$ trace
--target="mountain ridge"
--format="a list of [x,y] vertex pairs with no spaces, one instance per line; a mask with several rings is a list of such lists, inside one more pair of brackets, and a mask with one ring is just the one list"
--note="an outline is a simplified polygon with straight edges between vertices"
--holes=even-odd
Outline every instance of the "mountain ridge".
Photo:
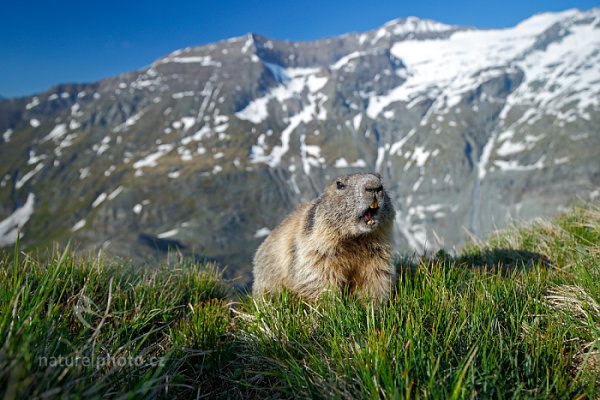
[[[269,40],[287,43],[309,43],[338,38],[352,35],[367,34],[394,24],[400,22],[411,20],[416,20],[422,22],[429,22],[463,30],[478,30],[482,31],[489,30],[499,30],[508,29],[511,27],[492,27],[484,28],[471,25],[455,25],[442,23],[430,18],[423,18],[412,15],[413,16],[400,17],[392,19],[375,28],[364,31],[352,31],[340,34],[334,34],[320,38],[302,40],[282,39],[266,36],[257,31],[249,31],[244,34],[223,39],[213,42],[206,43],[187,46],[176,51],[195,48],[198,49],[204,47],[239,39],[245,38],[248,36],[259,36]],[[111,78],[101,78],[101,79],[89,81],[81,81],[63,82],[52,85],[47,89],[38,91],[37,93],[11,96],[4,96],[0,95],[0,99],[5,100],[9,99],[13,100],[32,97],[43,93],[50,92],[63,85],[71,85],[92,84]],[[588,12],[599,9],[595,7],[586,10],[577,8],[572,8],[560,11],[550,11],[537,13],[526,19],[527,20],[537,16],[549,14],[559,14],[569,12]],[[117,76],[124,74],[135,73],[146,69],[148,65],[115,75]],[[166,57],[169,53],[164,56],[159,56],[155,61]]]

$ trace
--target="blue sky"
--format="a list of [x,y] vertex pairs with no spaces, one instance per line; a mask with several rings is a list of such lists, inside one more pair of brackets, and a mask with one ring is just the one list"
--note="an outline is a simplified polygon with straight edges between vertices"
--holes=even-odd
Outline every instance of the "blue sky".
[[128,2],[123,0],[85,1],[33,1],[13,2],[3,4],[0,34],[0,95],[7,97],[27,95],[46,90],[56,84],[64,82],[91,82],[148,65],[154,60],[178,48],[208,43],[251,32],[259,33],[276,39],[307,40],[356,31],[367,31],[395,18],[414,16],[433,19],[445,23],[488,28],[509,27],[536,13],[547,11],[559,11],[571,8],[587,9],[600,6],[600,0],[557,0],[455,1],[441,0],[427,1],[355,0],[333,1],[328,0],[308,1],[269,0],[255,1],[223,0],[219,1],[160,1]]

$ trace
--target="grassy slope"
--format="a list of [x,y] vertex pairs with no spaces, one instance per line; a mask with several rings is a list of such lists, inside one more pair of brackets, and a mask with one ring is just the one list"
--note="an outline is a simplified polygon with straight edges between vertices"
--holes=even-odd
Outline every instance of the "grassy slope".
[[31,254],[4,255],[0,262],[0,392],[7,398],[56,397],[225,397],[472,398],[571,398],[598,397],[600,388],[600,208],[587,205],[550,222],[539,222],[498,234],[484,244],[472,245],[456,258],[440,253],[432,259],[400,262],[398,290],[393,300],[378,310],[349,298],[330,298],[309,305],[285,292],[272,304],[245,297],[237,304],[226,303],[227,289],[212,269],[182,263],[142,273],[129,266],[107,263],[90,257],[79,259],[67,251],[41,263]]

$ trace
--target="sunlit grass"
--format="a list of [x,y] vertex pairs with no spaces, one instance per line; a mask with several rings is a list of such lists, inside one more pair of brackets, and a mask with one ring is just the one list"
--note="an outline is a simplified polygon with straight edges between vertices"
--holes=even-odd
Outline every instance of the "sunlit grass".
[[6,398],[64,397],[293,398],[593,398],[599,396],[600,370],[600,212],[596,205],[585,205],[550,222],[540,221],[496,234],[484,243],[470,245],[456,258],[442,252],[432,257],[404,261],[398,266],[399,278],[393,299],[378,309],[346,296],[329,296],[309,304],[286,292],[266,301],[243,295],[236,303],[227,300],[227,286],[212,267],[185,264],[140,270],[133,267],[92,258],[78,258],[66,249],[43,261],[28,253],[5,254],[0,261],[0,389]]

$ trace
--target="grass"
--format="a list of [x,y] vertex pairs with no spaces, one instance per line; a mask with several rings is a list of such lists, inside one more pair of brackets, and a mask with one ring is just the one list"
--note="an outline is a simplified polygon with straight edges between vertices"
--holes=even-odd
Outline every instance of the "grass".
[[451,399],[476,398],[600,398],[600,207],[586,204],[551,221],[540,221],[495,234],[486,243],[473,243],[456,257],[441,251],[433,257],[399,261],[399,280],[393,300],[377,309],[349,297],[331,296],[309,304],[285,291],[269,302],[242,295],[237,303],[228,299],[228,283],[221,280],[214,267],[182,262],[150,270],[90,257],[79,258],[67,249],[44,261],[25,253],[3,254],[0,263],[0,391],[4,398],[95,398],[428,398]]

